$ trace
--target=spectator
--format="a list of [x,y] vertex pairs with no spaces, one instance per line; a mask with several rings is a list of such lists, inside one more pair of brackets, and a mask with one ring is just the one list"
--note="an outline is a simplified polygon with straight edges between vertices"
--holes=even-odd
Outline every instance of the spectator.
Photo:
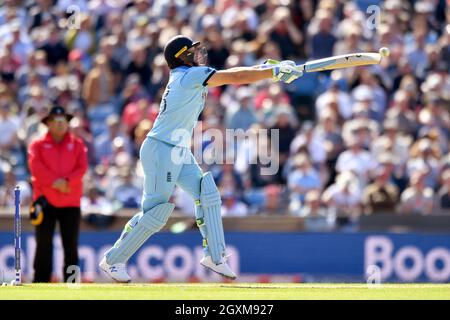
[[150,84],[149,93],[152,98],[156,98],[156,101],[160,101],[163,94],[165,88],[165,84],[169,81],[169,70],[166,66],[165,61],[163,54],[157,54],[153,60],[152,67],[152,74]]
[[23,102],[21,118],[23,119],[28,116],[30,116],[36,112],[40,112],[43,109],[49,109],[51,102],[46,96],[46,92],[44,91],[44,87],[40,85],[33,85],[27,88],[28,92],[26,93],[27,97],[25,101]]
[[235,166],[236,170],[244,179],[244,184],[247,189],[258,189],[275,183],[277,177],[273,174],[265,173],[278,164],[276,160],[271,162],[268,158],[271,145],[267,135],[267,131],[259,124],[255,124],[250,129],[250,139],[247,139],[237,147]]
[[442,188],[439,190],[437,200],[437,208],[448,214],[449,212],[450,214],[450,169],[448,169],[443,173],[442,178]]
[[49,20],[56,21],[57,18],[56,13],[53,7],[54,3],[51,1],[36,1],[32,4],[28,14],[28,25],[31,31],[32,30],[36,29],[40,26],[45,25],[46,21]]
[[434,194],[433,189],[425,186],[425,182],[426,172],[416,171],[411,174],[409,187],[401,194],[401,204],[399,209],[401,214],[419,214],[426,215],[431,214],[433,207],[433,200]]
[[214,178],[220,191],[224,192],[232,192],[236,194],[240,195],[244,188],[241,176],[234,168],[232,161],[227,161],[222,165],[218,167],[220,167],[214,175]]
[[410,152],[410,157],[406,165],[407,171],[410,176],[417,171],[422,171],[426,172],[425,181],[426,186],[430,187],[435,190],[439,181],[439,177],[441,170],[441,166],[440,162],[441,156],[438,145],[435,142],[434,144],[428,139],[424,138],[419,140],[411,147]]
[[46,53],[42,50],[38,50],[32,52],[28,57],[27,62],[21,65],[15,74],[20,88],[19,91],[24,89],[23,87],[27,85],[31,86],[34,85],[46,85],[51,76],[52,70],[46,61]]
[[104,215],[108,216],[113,214],[113,206],[110,200],[105,197],[102,192],[98,187],[94,186],[89,186],[87,189],[86,196],[83,196],[81,200],[81,209],[84,215]]
[[207,33],[206,35],[208,43],[210,44],[208,50],[209,64],[213,67],[219,70],[224,68],[226,59],[229,55],[229,51],[224,42],[222,35],[216,31],[211,33]]
[[27,100],[23,106],[22,114],[23,120],[23,126],[20,132],[25,134],[25,141],[28,145],[35,136],[40,134],[45,126],[41,121],[50,110],[51,106],[51,102],[41,96],[42,92],[39,87],[34,87],[36,88],[31,88],[31,98]]
[[148,17],[142,16],[137,19],[134,26],[133,27],[128,33],[127,40],[127,46],[130,48],[143,46],[141,47],[147,47],[150,45],[149,38],[146,33],[146,29],[149,23],[149,21]]
[[344,141],[348,141],[352,139],[357,139],[361,143],[363,148],[368,149],[371,147],[373,139],[378,136],[379,132],[379,123],[376,121],[369,118],[370,113],[368,103],[358,102],[353,105],[353,112],[352,119],[345,122],[342,128],[342,136]]
[[235,106],[231,106],[227,108],[228,118],[227,128],[235,130],[237,129],[241,129],[245,131],[249,129],[251,125],[257,122],[256,116],[253,110],[254,106],[253,107],[252,99],[253,95],[249,88],[243,86],[237,90],[236,94],[237,98],[237,102]]
[[290,105],[290,98],[288,94],[282,88],[279,83],[273,83],[266,87],[262,87],[260,91],[255,94],[255,109],[260,112],[266,113],[266,115],[270,115],[278,106]]
[[78,265],[78,239],[80,220],[80,204],[82,193],[82,179],[87,169],[87,158],[86,149],[82,141],[68,132],[71,115],[65,113],[64,108],[56,106],[52,108],[47,117],[42,120],[48,127],[48,133],[44,136],[33,141],[30,145],[28,150],[29,164],[33,189],[33,201],[44,197],[46,204],[43,209],[44,217],[42,223],[36,226],[36,253],[33,266],[35,271],[33,282],[50,282],[52,269],[52,245],[56,222],[59,222],[60,229],[64,251],[64,266],[63,273],[65,282],[71,274],[69,266]]
[[78,138],[82,140],[85,145],[87,149],[88,159],[88,163],[91,165],[95,165],[96,161],[95,156],[95,151],[93,141],[94,143],[94,139],[91,133],[83,126],[82,122],[79,117],[75,117],[69,122],[71,132]]
[[[352,92],[352,96],[355,102],[360,103],[366,106],[369,113],[369,118],[378,122],[383,121],[385,108],[385,94],[383,89],[379,85],[367,69],[362,69],[367,71],[361,71],[361,74],[364,75],[361,80],[360,78],[361,84],[356,87]],[[369,78],[364,81],[364,77]],[[365,82],[370,83],[370,85],[365,83]]]
[[147,119],[143,119],[145,120],[140,121],[133,132],[134,139],[133,148],[133,154],[137,159],[138,157],[140,148],[148,133],[151,129],[153,126],[153,122]]
[[305,204],[302,208],[300,212],[300,216],[305,218],[305,230],[308,231],[320,232],[321,231],[331,231],[335,226],[335,216],[329,213],[327,209],[321,206],[320,191],[318,190],[310,190],[306,195],[305,200]]
[[130,74],[126,79],[124,87],[121,93],[121,98],[123,106],[124,107],[130,103],[135,102],[140,99],[144,98],[148,98],[148,94],[145,90],[145,89],[140,83],[139,76],[136,74]]
[[122,118],[123,118],[123,123],[125,126],[125,131],[129,134],[133,131],[141,120],[147,119],[153,122],[155,120],[159,110],[157,110],[155,105],[150,102],[146,97],[142,96],[136,101],[131,102],[127,105],[125,107]]
[[290,150],[291,154],[295,154],[299,153],[304,152],[308,154],[313,165],[317,169],[321,171],[320,173],[322,174],[322,166],[326,159],[326,154],[325,145],[318,135],[315,135],[313,122],[308,121],[304,121],[300,132],[290,144]]
[[12,151],[18,147],[18,138],[17,134],[20,126],[20,120],[17,115],[13,114],[11,111],[15,109],[12,104],[12,103],[7,100],[1,100],[0,103],[0,150],[2,154],[8,154]]
[[353,173],[348,171],[339,174],[336,179],[336,183],[327,188],[322,195],[322,201],[328,208],[337,213],[337,215],[343,216],[351,218],[355,218],[359,216],[361,212],[361,195],[359,183]]
[[107,131],[98,136],[94,141],[96,153],[97,163],[111,163],[113,160],[113,148],[114,140],[120,138],[123,142],[124,146],[126,150],[131,150],[131,148],[128,136],[124,133],[120,124],[120,120],[118,116],[113,114],[108,117],[106,122],[108,127]]
[[56,68],[55,75],[48,82],[49,92],[53,102],[57,104],[64,105],[68,105],[71,103],[76,101],[80,95],[80,88],[81,90],[80,82],[76,74],[72,74],[70,69],[68,65],[64,64],[59,64]]
[[127,76],[131,74],[138,74],[140,83],[144,88],[149,88],[150,81],[152,77],[152,71],[148,63],[146,55],[146,48],[142,45],[134,45],[134,46],[130,48],[131,54],[131,60],[128,64],[125,69],[125,75]]
[[111,200],[119,202],[122,208],[130,208],[135,209],[140,207],[140,205],[142,194],[142,190],[136,186],[133,182],[133,176],[131,170],[128,168],[124,168],[119,171],[120,180],[117,186],[112,192],[112,199]]
[[340,88],[338,82],[334,81],[329,84],[330,88],[326,91],[318,96],[316,100],[316,114],[318,118],[322,117],[322,113],[331,111],[335,113],[338,117],[339,123],[350,118],[352,114],[352,109],[351,98],[349,94]]
[[422,78],[426,75],[424,73],[426,66],[428,58],[425,51],[425,47],[426,35],[424,30],[418,30],[414,32],[414,44],[412,48],[408,50],[407,55],[408,61],[412,68],[414,73],[420,78]]
[[369,178],[369,173],[374,167],[374,162],[369,152],[362,148],[362,144],[357,138],[353,137],[347,141],[348,149],[340,154],[337,160],[336,167],[336,171],[340,173],[351,171],[356,174],[359,178],[361,184],[364,185],[366,184]]
[[321,193],[320,190],[311,190],[306,193],[305,197],[304,204],[299,212],[301,217],[311,217],[309,218],[325,217],[328,215],[328,211],[322,206],[321,205],[321,201],[320,197]]
[[393,214],[396,210],[396,206],[399,199],[399,192],[397,187],[389,181],[391,173],[387,167],[381,166],[375,170],[375,180],[364,189],[362,197],[362,202],[364,209],[364,213],[368,215],[372,214],[383,213]]
[[409,136],[414,134],[416,130],[418,125],[416,121],[416,117],[412,109],[415,107],[414,103],[410,99],[407,92],[403,90],[400,90],[394,93],[393,103],[392,107],[388,110],[386,114],[386,118],[395,120],[398,122],[398,126],[399,132]]
[[87,75],[85,80],[83,84],[83,96],[89,108],[93,108],[97,106],[102,104],[106,104],[110,102],[114,91],[114,84],[112,75],[107,64],[106,56],[100,54],[95,58],[95,62],[94,67]]
[[235,194],[231,191],[232,192],[227,192],[222,195],[222,199],[223,201],[221,209],[221,212],[222,216],[245,216],[249,213],[248,212],[246,205],[242,202],[238,200]]
[[92,27],[92,19],[87,13],[81,12],[79,18],[80,24],[79,28],[69,28],[64,38],[66,46],[71,50],[74,49],[79,49],[85,54],[92,54],[96,49],[96,44],[94,35]]
[[446,104],[444,100],[437,95],[433,94],[429,94],[426,98],[425,106],[419,113],[418,117],[419,123],[423,126],[427,128],[436,127],[440,129],[444,135],[450,135],[450,114],[446,108]]
[[272,41],[277,44],[281,51],[281,56],[283,60],[290,59],[297,56],[301,53],[304,54],[301,49],[303,42],[303,36],[297,28],[292,20],[291,14],[288,9],[289,8],[279,6],[281,7],[276,8],[273,14],[273,23],[269,36],[270,41]]
[[276,131],[279,136],[279,148],[278,152],[279,160],[279,170],[277,176],[277,181],[280,183],[285,183],[285,180],[282,176],[283,168],[288,158],[289,153],[291,144],[295,137],[295,118],[292,114],[287,107],[283,108],[279,108],[275,111],[274,120],[274,124],[270,127],[269,132],[271,137]]
[[14,190],[16,186],[19,186],[21,193],[20,201],[22,206],[26,207],[30,205],[31,201],[31,189],[29,184],[25,181],[18,181],[12,167],[8,164],[3,166],[4,167],[2,171],[4,181],[0,185],[0,207],[12,207],[15,205],[15,201]]
[[194,217],[195,215],[195,203],[191,196],[179,187],[175,187],[175,189],[172,200],[181,213],[185,215]]
[[19,60],[20,64],[24,63],[29,55],[33,50],[33,45],[28,37],[21,30],[19,20],[11,24],[11,34],[12,36],[10,40],[12,43],[12,51],[15,57]]
[[7,43],[4,48],[0,52],[0,78],[4,83],[9,85],[10,87],[15,89],[16,84],[14,83],[15,77],[15,72],[19,69],[20,65],[19,61],[12,52],[11,43]]
[[397,120],[391,119],[387,119],[383,125],[384,131],[383,135],[380,136],[374,140],[371,150],[373,155],[376,160],[384,153],[389,152],[396,163],[396,165],[403,167],[406,163],[408,159],[408,154],[410,146],[412,141],[412,137],[404,135],[399,131],[399,124]]
[[309,159],[306,154],[298,154],[294,159],[294,163],[295,169],[289,174],[287,183],[291,194],[291,203],[290,205],[291,209],[295,211],[294,207],[295,208],[299,209],[304,202],[307,193],[313,190],[321,190],[321,181],[319,173],[313,168]]
[[126,29],[131,29],[136,23],[140,17],[146,17],[150,16],[149,12],[150,8],[150,2],[145,0],[134,0],[132,6],[131,6],[125,11],[123,19]]
[[[246,0],[241,0],[239,1],[233,2],[226,8],[225,8],[222,13],[220,8],[218,11],[223,14],[221,18],[221,23],[224,28],[227,29],[231,28],[236,22],[240,18],[248,27],[251,31],[256,31],[259,23],[258,17],[252,6],[251,2]],[[226,3],[222,3],[223,6]]]
[[354,24],[347,27],[349,28],[343,31],[345,34],[343,39],[337,42],[334,48],[333,55],[339,55],[348,54],[356,52],[364,52],[365,48],[362,39],[362,30],[358,25]]
[[54,66],[61,62],[68,62],[68,57],[69,51],[67,47],[60,37],[60,30],[55,27],[56,26],[51,26],[46,30],[47,34],[47,39],[43,43],[40,49],[44,51],[46,54],[47,63],[52,66]]
[[[328,181],[330,182],[334,181],[336,174],[335,168],[338,156],[344,149],[344,143],[340,131],[336,114],[330,110],[329,112],[325,112],[320,119],[318,125],[315,130],[314,135],[316,143],[315,144],[319,144],[324,149],[325,153],[326,168],[328,175]],[[312,142],[311,145],[314,145]]]
[[312,35],[311,40],[311,58],[316,59],[322,58],[329,57],[333,55],[334,46],[336,42],[336,37],[332,33],[333,24],[331,12],[324,9],[318,11],[317,9],[315,19],[317,19],[318,28],[317,32]]
[[261,211],[267,214],[272,215],[278,215],[283,214],[286,208],[283,204],[283,191],[281,187],[277,185],[272,184],[264,188],[264,202],[263,207]]
[[100,43],[100,48],[99,52],[104,55],[107,61],[108,68],[111,72],[113,80],[112,79],[114,89],[114,93],[120,89],[119,85],[121,84],[122,72],[122,67],[119,59],[114,54],[114,50],[118,44],[118,40],[116,36],[103,37]]

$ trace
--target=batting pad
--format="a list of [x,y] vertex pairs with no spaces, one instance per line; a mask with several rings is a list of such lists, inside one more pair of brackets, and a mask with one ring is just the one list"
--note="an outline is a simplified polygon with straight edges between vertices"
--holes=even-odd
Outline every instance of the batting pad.
[[[203,221],[198,225],[201,228],[200,224],[205,227],[201,234],[206,234],[207,246],[212,259],[214,263],[218,263],[222,262],[222,257],[225,252],[225,245],[224,234],[221,215],[221,199],[220,194],[214,181],[211,173],[209,171],[203,175],[201,182],[200,199],[201,210],[198,210],[198,214],[203,214]],[[197,217],[197,221],[199,221],[201,217]]]
[[133,225],[132,221],[136,216],[132,218],[125,228],[124,232],[119,240],[115,245],[106,255],[107,263],[111,265],[118,263],[125,263],[142,245],[149,237],[160,230],[166,223],[175,206],[173,203],[165,203],[156,206],[143,214],[137,222]]

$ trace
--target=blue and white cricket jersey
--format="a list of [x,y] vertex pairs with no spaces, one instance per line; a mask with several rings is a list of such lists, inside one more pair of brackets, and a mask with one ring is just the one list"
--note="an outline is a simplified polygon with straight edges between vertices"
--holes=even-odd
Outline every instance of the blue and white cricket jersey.
[[169,81],[165,90],[160,106],[160,110],[152,129],[148,134],[149,137],[177,146],[190,148],[193,130],[197,123],[200,114],[204,107],[208,90],[206,83],[216,71],[214,68],[202,66],[194,67],[182,66],[171,70]]

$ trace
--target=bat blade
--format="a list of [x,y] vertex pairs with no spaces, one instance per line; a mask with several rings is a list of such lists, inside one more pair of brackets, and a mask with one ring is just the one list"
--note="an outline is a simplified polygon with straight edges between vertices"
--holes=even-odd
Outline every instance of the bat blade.
[[381,63],[382,56],[378,53],[353,53],[355,54],[350,54],[335,56],[330,57],[311,61],[304,64],[298,66],[302,71],[309,72],[313,72],[338,69],[359,66],[372,65]]

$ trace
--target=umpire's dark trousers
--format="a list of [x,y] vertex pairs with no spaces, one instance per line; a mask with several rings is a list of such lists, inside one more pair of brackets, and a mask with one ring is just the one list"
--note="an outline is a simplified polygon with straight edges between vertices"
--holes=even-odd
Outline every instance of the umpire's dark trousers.
[[78,241],[81,216],[81,212],[79,207],[71,207],[57,208],[48,204],[44,210],[44,218],[41,224],[37,226],[35,234],[36,238],[36,250],[34,262],[34,277],[33,282],[50,282],[51,280],[53,261],[53,238],[57,220],[59,223],[61,238],[64,251],[64,271],[63,269],[64,281],[66,282],[69,276],[73,275],[73,270],[68,273],[67,268],[72,265],[78,265]]

